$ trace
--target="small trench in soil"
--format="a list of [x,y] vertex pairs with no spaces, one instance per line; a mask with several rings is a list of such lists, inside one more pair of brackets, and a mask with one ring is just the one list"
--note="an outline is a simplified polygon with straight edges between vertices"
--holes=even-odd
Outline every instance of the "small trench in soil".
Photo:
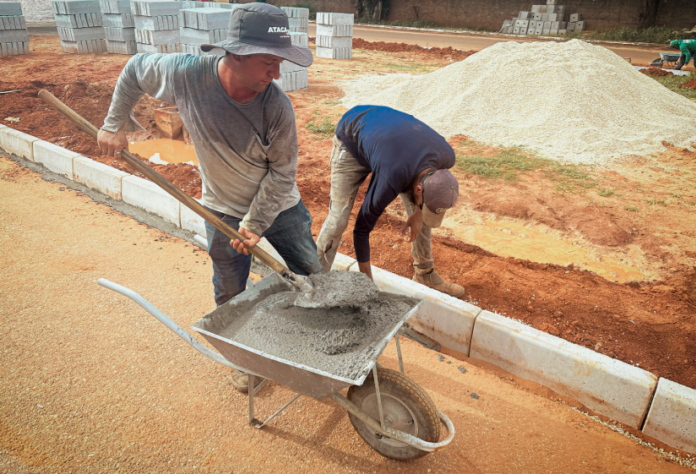
[[[635,267],[627,260],[599,259],[558,232],[553,236],[530,229],[538,221],[563,231],[563,225],[581,217],[574,229],[589,229],[597,235],[610,235],[600,226],[590,227],[608,213],[607,209],[570,207],[567,196],[562,209],[549,200],[532,207],[539,194],[524,182],[516,188],[476,182],[472,176],[457,175],[465,184],[464,200],[482,212],[492,212],[489,203],[508,192],[524,192],[525,212],[513,210],[498,212],[486,222],[473,225],[452,222],[447,232],[437,232],[433,238],[433,253],[437,270],[442,276],[467,288],[464,299],[484,308],[522,321],[536,328],[690,387],[696,387],[696,272],[691,265],[678,265],[659,279],[643,277],[644,269]],[[5,94],[0,101],[0,118],[17,117],[20,122],[3,124],[64,147],[121,170],[137,175],[123,160],[102,156],[94,140],[74,127],[68,120],[48,107],[36,96],[44,87],[96,126],[101,126],[109,108],[113,88],[127,57],[106,54],[91,61],[90,56],[60,55],[58,39],[41,47],[47,51],[13,59],[16,73],[8,74],[0,83],[0,91],[22,89],[21,93]],[[313,217],[312,233],[316,239],[327,213],[329,203],[331,138],[310,133],[304,125],[324,115],[335,121],[345,110],[337,102],[343,94],[335,83],[350,74],[383,72],[386,64],[414,61],[437,68],[449,63],[449,58],[390,47],[391,53],[372,50],[356,49],[354,61],[344,63],[319,60],[310,70],[310,88],[289,94],[296,111],[299,146],[297,181],[303,200]],[[201,197],[201,183],[195,162],[195,153],[179,140],[163,140],[154,125],[154,110],[169,105],[145,95],[135,108],[135,117],[147,130],[128,135],[132,151],[190,196]],[[399,203],[394,204],[396,211],[384,214],[370,236],[374,265],[410,279],[413,274],[410,246],[398,237],[406,217]],[[354,257],[351,224],[343,236],[339,251]],[[666,268],[673,265],[664,251],[666,240],[656,240],[652,246]],[[625,225],[621,220],[612,235],[633,225],[636,240],[644,232],[635,221]],[[613,248],[630,250],[628,244],[617,241]],[[171,165],[148,161],[157,154],[161,162],[179,162]],[[358,193],[357,203],[363,200],[367,182]],[[684,222],[681,235],[691,235]],[[626,177],[617,177],[616,182],[626,184]],[[357,216],[358,206],[354,208],[351,221]]]

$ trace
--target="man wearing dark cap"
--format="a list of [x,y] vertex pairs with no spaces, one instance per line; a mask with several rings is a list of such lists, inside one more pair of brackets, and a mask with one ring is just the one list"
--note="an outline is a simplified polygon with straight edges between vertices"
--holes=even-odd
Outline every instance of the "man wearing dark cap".
[[369,234],[388,205],[399,195],[409,217],[401,232],[411,244],[415,270],[413,280],[455,297],[464,295],[464,288],[454,283],[443,280],[435,270],[431,249],[431,229],[441,226],[446,211],[454,205],[458,196],[458,182],[448,170],[455,164],[455,153],[445,139],[427,125],[411,116],[387,107],[366,105],[354,107],[346,113],[338,123],[331,158],[331,200],[328,214],[317,241],[319,259],[325,272],[329,271],[335,258],[342,235],[346,228],[358,189],[368,175],[372,175],[365,197],[357,217],[353,233],[355,251],[360,271],[371,277]]
[[[251,257],[245,247],[254,247],[263,236],[275,247],[293,272],[304,276],[321,270],[311,232],[311,217],[302,202],[295,181],[298,147],[295,117],[290,98],[271,81],[279,77],[279,65],[284,59],[307,68],[314,60],[309,49],[291,45],[287,15],[280,9],[264,3],[252,3],[239,6],[232,12],[227,40],[216,44],[200,46],[204,52],[214,51],[222,55],[195,56],[180,54],[137,54],[127,63],[118,80],[108,114],[97,138],[103,153],[112,156],[129,147],[125,132],[141,129],[130,113],[144,93],[176,106],[195,146],[202,183],[202,204],[245,236],[246,241],[233,241],[206,222],[208,250],[213,262],[215,302],[220,306],[244,290],[250,269]],[[234,378],[236,387],[244,391],[249,379],[239,372]]]

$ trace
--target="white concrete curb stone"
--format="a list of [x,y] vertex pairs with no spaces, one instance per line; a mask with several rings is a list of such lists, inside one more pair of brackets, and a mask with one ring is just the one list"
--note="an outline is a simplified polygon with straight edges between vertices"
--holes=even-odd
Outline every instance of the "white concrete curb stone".
[[0,147],[9,152],[33,162],[34,160],[33,143],[39,139],[37,138],[9,127],[3,126],[0,129]]
[[678,449],[696,454],[696,390],[660,377],[657,387],[645,424],[642,431],[647,435]]
[[73,159],[73,168],[74,180],[85,185],[90,188],[97,190],[117,200],[122,200],[122,179],[131,175],[104,164],[82,156],[78,156]]
[[180,220],[182,229],[191,231],[198,234],[204,238],[207,236],[205,222],[207,221],[186,206],[184,205],[180,205]]
[[49,170],[73,180],[74,180],[73,167],[73,159],[82,156],[77,153],[73,152],[54,144],[43,141],[34,141],[33,148],[34,162],[43,164]]
[[590,409],[634,428],[640,429],[651,400],[657,380],[656,375],[566,341],[502,316],[484,310],[477,318],[473,333],[470,357],[490,362],[517,376],[542,384],[561,394],[574,398]]
[[123,201],[157,215],[174,224],[180,227],[180,203],[173,197],[154,183],[135,176],[130,176],[122,179],[122,191]]
[[335,271],[339,270],[348,271],[357,261],[356,259],[340,253],[337,253],[332,266],[331,270]]
[[[410,280],[373,266],[372,268],[373,278],[375,282],[381,290],[413,297],[425,299],[419,311],[408,320],[413,328],[444,346],[464,354],[468,356],[475,319],[482,310],[475,306]],[[354,264],[349,271],[359,271],[358,266]]]

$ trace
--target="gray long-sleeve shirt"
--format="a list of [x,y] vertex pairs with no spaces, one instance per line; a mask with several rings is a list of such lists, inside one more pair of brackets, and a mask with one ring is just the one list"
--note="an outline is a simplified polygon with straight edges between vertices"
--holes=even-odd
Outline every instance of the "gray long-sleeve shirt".
[[207,207],[242,219],[241,225],[248,230],[260,235],[271,225],[278,214],[296,205],[301,198],[295,182],[298,146],[294,111],[290,100],[282,90],[272,83],[249,104],[236,103],[226,92],[219,81],[217,69],[218,56],[196,56],[180,54],[157,54],[149,53],[136,55],[128,61],[117,82],[109,112],[102,129],[115,133],[125,123],[127,132],[141,127],[132,119],[131,111],[144,93],[177,106],[183,122],[191,137],[198,157],[202,184],[202,202]]

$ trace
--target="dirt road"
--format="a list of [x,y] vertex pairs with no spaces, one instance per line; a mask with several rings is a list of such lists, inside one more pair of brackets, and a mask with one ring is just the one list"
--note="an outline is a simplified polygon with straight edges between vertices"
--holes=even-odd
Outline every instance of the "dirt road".
[[[538,41],[553,41],[549,39],[526,38],[515,36],[502,36],[475,34],[430,32],[359,26],[354,26],[354,37],[370,41],[396,42],[410,44],[417,44],[421,46],[440,47],[451,47],[455,49],[478,51],[501,41],[531,42]],[[668,48],[660,48],[645,46],[614,45],[606,43],[602,45],[613,51],[619,56],[631,59],[633,65],[646,65],[659,56],[659,51],[668,51]],[[316,36],[316,24],[309,24],[309,36]]]
[[[691,472],[555,401],[525,391],[474,365],[456,360],[439,362],[436,354],[406,340],[404,344],[406,371],[429,392],[437,406],[451,417],[459,434],[447,449],[409,464],[388,461],[370,450],[353,431],[345,413],[331,401],[319,402],[304,398],[261,431],[246,426],[246,399],[231,387],[230,370],[203,358],[131,301],[96,285],[101,276],[137,291],[186,329],[213,307],[210,263],[207,255],[183,241],[146,226],[60,184],[43,181],[40,176],[0,156],[0,367],[0,472],[27,473],[58,472],[395,472],[593,472],[598,473]],[[262,391],[257,406],[260,417],[268,416],[292,395],[289,391],[272,383]],[[396,368],[395,350],[391,345],[379,361],[387,367]]]

